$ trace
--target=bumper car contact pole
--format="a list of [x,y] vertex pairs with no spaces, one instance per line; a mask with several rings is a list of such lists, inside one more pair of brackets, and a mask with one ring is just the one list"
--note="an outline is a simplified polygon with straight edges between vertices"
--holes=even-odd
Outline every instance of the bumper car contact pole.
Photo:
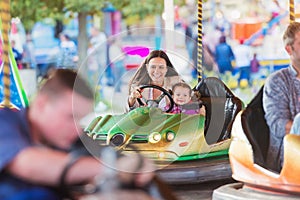
[[2,45],[3,51],[2,59],[3,63],[3,69],[4,77],[3,75],[4,91],[4,97],[3,106],[5,107],[9,107],[11,106],[10,101],[10,75],[9,56],[9,35],[11,17],[10,12],[10,0],[1,0],[0,5],[0,11],[1,19],[0,23],[2,35],[3,43]]
[[290,15],[290,23],[295,22],[295,13],[294,0],[290,0],[289,3],[289,9],[290,13],[289,11]]
[[116,190],[119,186],[119,185],[116,168],[117,156],[116,152],[115,151],[112,147],[104,147],[101,153],[101,159],[104,165],[104,172],[103,176],[99,177],[98,178],[97,182],[98,186],[101,191],[101,192],[110,193],[111,193]]
[[199,83],[202,79],[203,70],[202,65],[202,57],[203,55],[202,50],[203,52],[202,45],[202,0],[198,0],[198,37],[197,44],[198,48],[197,55],[197,67],[198,81]]

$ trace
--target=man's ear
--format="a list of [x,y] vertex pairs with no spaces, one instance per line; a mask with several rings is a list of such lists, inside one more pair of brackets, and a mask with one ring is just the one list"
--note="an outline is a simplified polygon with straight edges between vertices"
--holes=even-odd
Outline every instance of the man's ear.
[[39,96],[38,94],[35,100],[35,103],[41,110],[44,109],[44,108],[47,103],[48,102],[49,102],[48,96],[43,94],[39,94]]
[[292,53],[292,46],[291,45],[287,45],[286,44],[285,49],[290,56]]

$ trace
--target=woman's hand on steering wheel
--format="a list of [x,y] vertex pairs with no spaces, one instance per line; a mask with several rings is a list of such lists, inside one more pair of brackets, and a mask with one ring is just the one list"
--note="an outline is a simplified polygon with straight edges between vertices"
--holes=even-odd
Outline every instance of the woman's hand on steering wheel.
[[[137,97],[137,100],[140,106],[145,106],[145,104],[150,107],[157,107],[164,97],[167,96],[170,104],[169,103],[169,108],[164,112],[170,112],[174,106],[174,101],[171,94],[165,89],[159,86],[155,85],[142,85],[135,91],[139,91],[140,93],[140,97]],[[156,99],[145,99],[141,94],[141,92],[146,88],[151,88],[160,90],[163,93]],[[143,102],[142,100],[143,98]]]

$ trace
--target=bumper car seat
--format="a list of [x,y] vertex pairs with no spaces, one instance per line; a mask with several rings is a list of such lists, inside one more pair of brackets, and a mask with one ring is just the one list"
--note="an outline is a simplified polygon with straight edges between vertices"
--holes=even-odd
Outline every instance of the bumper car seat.
[[252,146],[253,150],[254,158],[254,162],[259,165],[264,167],[269,168],[266,163],[267,151],[268,151],[269,143],[269,128],[264,117],[265,113],[263,109],[262,99],[263,95],[263,88],[262,86],[260,90],[258,93],[249,104],[243,112],[241,116],[241,122],[244,132]]
[[239,98],[235,96],[232,92],[222,81],[217,78],[213,77],[209,77],[201,80],[198,84],[193,90],[198,91],[201,95],[201,99],[206,109],[205,129],[204,132],[206,140],[208,144],[213,144],[230,138],[231,134],[232,124],[235,118],[238,113],[243,107],[243,102]]

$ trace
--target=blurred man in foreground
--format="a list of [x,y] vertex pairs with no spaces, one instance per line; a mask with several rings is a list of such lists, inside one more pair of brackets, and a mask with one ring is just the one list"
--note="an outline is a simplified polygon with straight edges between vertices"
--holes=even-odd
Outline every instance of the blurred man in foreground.
[[[73,158],[68,152],[72,144],[78,139],[82,129],[78,126],[80,119],[92,111],[93,101],[93,94],[88,86],[82,78],[74,71],[66,69],[57,69],[44,84],[31,103],[30,107],[19,111],[13,110],[6,108],[0,110],[0,199],[61,199],[60,195],[56,191],[60,185],[62,175],[66,168]],[[101,177],[104,166],[95,157],[89,156],[82,156],[71,165],[66,173],[64,183],[69,184],[88,183],[93,181],[96,175]],[[149,182],[152,178],[153,165],[147,163],[149,173],[137,173],[134,180],[135,184],[142,186]],[[129,165],[135,165],[136,159],[132,158]],[[124,162],[118,166],[125,166]],[[119,168],[117,170],[124,170]]]

